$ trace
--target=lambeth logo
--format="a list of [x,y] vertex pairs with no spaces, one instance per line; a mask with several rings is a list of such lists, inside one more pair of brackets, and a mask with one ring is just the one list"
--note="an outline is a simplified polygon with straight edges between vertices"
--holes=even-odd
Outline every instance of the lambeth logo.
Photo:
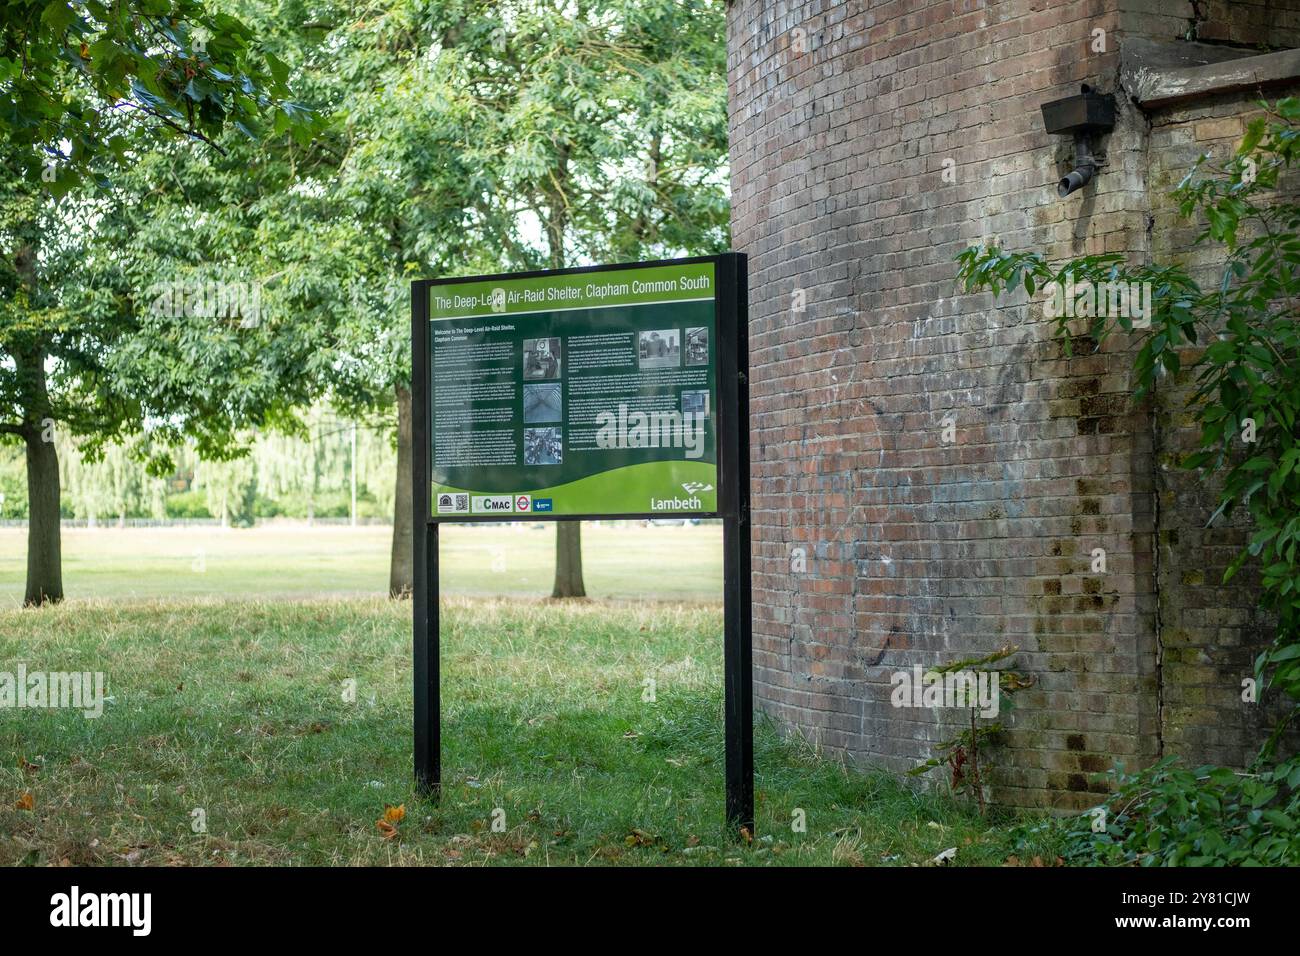
[[531,500],[530,495],[522,494],[516,497],[515,502],[515,510],[518,512],[529,512]]
[[472,512],[477,513],[509,513],[513,511],[514,505],[514,498],[509,495],[495,495],[491,496],[472,496]]
[[553,508],[553,502],[551,498],[533,499],[532,508],[534,512],[552,512]]
[[699,511],[703,510],[703,504],[700,498],[693,496],[683,499],[674,495],[672,498],[650,498],[650,511],[679,511],[684,510]]

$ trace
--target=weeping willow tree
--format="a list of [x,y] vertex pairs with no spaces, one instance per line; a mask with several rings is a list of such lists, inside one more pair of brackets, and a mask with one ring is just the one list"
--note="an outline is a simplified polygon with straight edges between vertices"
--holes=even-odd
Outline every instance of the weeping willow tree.
[[156,519],[165,519],[166,481],[150,476],[140,462],[139,437],[135,437],[124,443],[107,446],[88,456],[72,438],[59,438],[57,442],[62,487],[75,518],[84,519],[92,528],[104,520],[114,519],[119,526],[124,525],[128,517],[144,514]]
[[[194,445],[175,446],[166,451],[174,466],[169,478],[151,476],[144,462],[157,450],[142,447],[148,439],[138,435],[119,443],[89,447],[66,435],[57,439],[64,513],[95,526],[111,519],[120,524],[131,518],[166,519],[170,495],[191,491],[200,496],[208,514],[226,524],[249,525],[255,517],[287,516],[312,520],[319,516],[338,517],[349,513],[354,469],[360,514],[384,516],[392,513],[396,458],[388,430],[339,419],[322,406],[304,413],[305,428],[299,435],[270,431],[242,436],[248,453],[232,460],[205,459]],[[6,492],[4,516],[25,517],[21,509],[21,456],[10,455],[0,459],[0,491]]]

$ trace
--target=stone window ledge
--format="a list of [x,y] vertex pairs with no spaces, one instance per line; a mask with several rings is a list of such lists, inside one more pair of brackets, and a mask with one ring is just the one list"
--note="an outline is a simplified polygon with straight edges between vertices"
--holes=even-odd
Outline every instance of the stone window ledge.
[[1133,39],[1123,43],[1121,50],[1121,83],[1131,98],[1144,110],[1155,110],[1222,93],[1261,90],[1268,87],[1300,81],[1300,50],[1288,50],[1254,55],[1247,51],[1188,42],[1167,42]]

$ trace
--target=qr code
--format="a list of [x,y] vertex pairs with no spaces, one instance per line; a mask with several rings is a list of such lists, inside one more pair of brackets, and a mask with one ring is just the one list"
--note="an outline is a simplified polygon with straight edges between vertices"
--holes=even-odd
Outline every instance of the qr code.
[[439,514],[450,513],[468,513],[470,509],[469,494],[440,493],[437,497],[437,510]]

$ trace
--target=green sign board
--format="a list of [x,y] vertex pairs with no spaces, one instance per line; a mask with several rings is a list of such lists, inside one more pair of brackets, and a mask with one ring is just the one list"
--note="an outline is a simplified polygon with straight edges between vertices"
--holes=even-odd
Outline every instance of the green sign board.
[[443,522],[585,518],[704,516],[721,519],[723,548],[726,819],[734,828],[753,834],[751,550],[749,506],[747,259],[742,253],[472,278],[420,279],[412,283],[412,492],[414,759],[417,784],[424,793],[441,793],[439,534]]
[[428,438],[431,518],[436,520],[638,515],[669,516],[718,514],[718,335],[716,263],[710,259],[675,263],[450,281],[427,286]]

